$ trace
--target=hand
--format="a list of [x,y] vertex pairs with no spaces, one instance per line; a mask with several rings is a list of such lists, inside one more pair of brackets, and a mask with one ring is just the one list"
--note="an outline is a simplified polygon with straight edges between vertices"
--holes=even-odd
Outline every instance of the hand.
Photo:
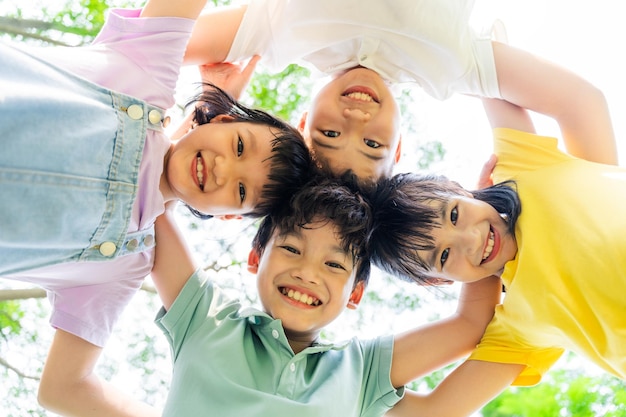
[[493,153],[483,166],[483,167],[480,173],[477,185],[477,189],[483,189],[492,186],[493,184],[492,174],[494,169],[497,162],[497,157]]
[[200,65],[199,68],[201,78],[203,82],[209,82],[221,88],[230,94],[238,101],[242,92],[248,85],[257,64],[260,59],[260,55],[254,55],[245,66],[241,63],[231,63],[225,62],[213,64]]

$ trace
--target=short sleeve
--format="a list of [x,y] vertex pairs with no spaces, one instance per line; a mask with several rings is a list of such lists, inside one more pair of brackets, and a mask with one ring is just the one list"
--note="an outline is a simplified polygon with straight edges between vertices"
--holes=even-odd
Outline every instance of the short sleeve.
[[521,172],[533,171],[543,167],[571,160],[575,158],[562,152],[558,147],[558,139],[552,137],[542,136],[507,128],[497,128],[493,130],[494,140],[494,152],[499,159],[493,173],[495,183],[513,179]]
[[187,340],[199,329],[208,334],[218,327],[223,318],[231,314],[237,314],[240,309],[240,303],[235,299],[226,296],[222,289],[214,285],[207,272],[199,268],[188,280],[168,311],[163,308],[159,311],[155,320],[156,325],[162,330],[171,346],[174,361],[178,359],[178,354]]
[[78,336],[95,345],[101,347],[105,345],[111,334],[114,326],[123,311],[142,284],[144,276],[131,279],[121,280],[89,285],[76,286],[48,291],[48,297],[53,307],[50,322],[52,326]]
[[469,360],[475,360],[511,364],[522,364],[527,366],[515,380],[512,385],[524,386],[533,385],[539,382],[544,374],[551,368],[564,352],[562,348],[539,348],[531,346],[525,346],[514,334],[524,331],[522,329],[512,330],[507,327],[505,318],[502,311],[498,309],[494,318],[487,328],[480,343],[470,356]]

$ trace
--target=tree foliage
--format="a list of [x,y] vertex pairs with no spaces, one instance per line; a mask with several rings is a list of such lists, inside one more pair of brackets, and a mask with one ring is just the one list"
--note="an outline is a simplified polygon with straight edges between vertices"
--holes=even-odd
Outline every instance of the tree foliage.
[[[169,349],[164,339],[150,323],[161,304],[152,292],[142,291],[135,298],[122,318],[99,364],[98,374],[127,389],[138,398],[155,405],[162,405],[167,393],[170,366]],[[44,299],[0,301],[0,387],[6,394],[0,405],[5,416],[46,416],[45,411],[38,407],[35,399],[38,380],[54,330],[45,324],[50,310]],[[593,416],[626,417],[626,387],[623,382],[606,376],[593,378],[571,371],[558,371],[545,382],[533,388],[508,390],[487,406],[483,412],[484,417],[519,416]],[[136,2],[125,0],[63,0],[57,1],[29,0],[28,8],[17,0],[0,0],[0,36],[16,41],[52,45],[84,45],[92,41],[104,22],[104,12],[110,7],[137,6]],[[357,334],[366,337],[372,337],[382,332],[401,331],[407,324],[411,327],[452,311],[455,292],[435,291],[402,283],[382,275],[371,284],[360,307],[326,330],[324,336],[332,339],[345,338]],[[256,225],[250,222],[199,221],[181,209],[177,216],[187,230],[190,244],[207,269],[218,275],[222,285],[252,303],[256,303],[256,293],[243,266]],[[279,75],[257,71],[244,98],[247,103],[267,110],[292,123],[297,122],[314,85],[307,70],[293,64]],[[414,169],[419,170],[444,159],[445,153],[442,143],[426,140],[420,136],[418,115],[414,111],[411,88],[405,88],[398,98],[404,116],[404,149],[415,160]],[[411,388],[430,390],[450,371],[450,367],[415,382]],[[217,6],[229,1],[211,0]],[[422,311],[436,312],[427,316]]]

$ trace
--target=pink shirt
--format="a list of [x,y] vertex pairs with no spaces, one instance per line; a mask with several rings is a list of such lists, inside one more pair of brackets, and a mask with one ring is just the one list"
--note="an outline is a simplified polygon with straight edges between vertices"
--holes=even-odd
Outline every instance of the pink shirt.
[[[36,55],[106,88],[139,98],[154,106],[167,109],[174,105],[174,92],[185,49],[195,21],[181,18],[139,18],[140,9],[111,9],[107,22],[91,46],[76,48],[40,48],[35,51]],[[50,321],[53,326],[78,336],[98,346],[103,346],[108,338],[117,319],[152,268],[154,260],[154,248],[147,251],[119,257],[109,262],[87,262],[59,264],[25,272],[9,278],[34,283],[46,289],[53,309]],[[133,208],[129,232],[151,228],[158,215],[164,212],[164,200],[158,188],[163,168],[164,156],[171,143],[162,132],[148,130],[139,173],[139,189]]]

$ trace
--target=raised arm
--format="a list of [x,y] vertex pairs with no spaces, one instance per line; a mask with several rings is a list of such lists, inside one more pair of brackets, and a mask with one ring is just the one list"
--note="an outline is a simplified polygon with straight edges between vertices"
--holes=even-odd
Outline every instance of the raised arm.
[[196,263],[175,221],[173,212],[174,204],[170,203],[168,209],[156,219],[155,226],[155,232],[157,241],[155,257],[155,261],[151,275],[158,293],[166,310],[168,310],[184,286],[188,279],[196,269]]
[[[520,107],[554,118],[558,123],[568,152],[577,157],[600,163],[617,164],[617,151],[614,133],[606,100],[602,92],[590,83],[574,73],[522,50],[497,42],[493,42],[493,50],[501,96],[505,100]],[[499,127],[513,127],[511,126],[495,126]]]
[[396,336],[394,343],[391,377],[392,383],[396,388],[406,384],[419,377],[438,369],[462,357],[470,352],[480,340],[487,325],[493,316],[495,305],[500,302],[501,288],[501,282],[499,278],[494,276],[469,284],[464,284],[461,293],[457,310],[453,316],[406,332]]
[[200,13],[206,4],[206,0],[179,0],[175,1],[165,0],[148,0],[145,4],[142,10],[141,17],[176,17],[192,19],[197,19]]
[[385,415],[390,417],[468,417],[487,403],[510,385],[518,374],[524,369],[523,365],[496,363],[472,360],[468,360],[461,365],[445,378],[439,386],[429,394],[419,394],[412,391],[407,391],[404,398],[392,409]]
[[244,5],[236,7],[224,7],[212,9],[202,13],[198,18],[195,26],[185,54],[184,63],[188,65],[195,65],[212,64],[224,62],[231,48],[233,41],[238,30],[247,6]]
[[[450,318],[433,323],[398,336],[395,341],[392,364],[391,378],[393,385],[397,387],[442,367],[470,352],[480,340],[487,325],[493,316],[495,305],[499,302],[502,288],[500,279],[494,276],[469,284],[464,284],[456,314]],[[434,390],[428,394],[420,394],[407,390],[404,398],[385,415],[391,417],[467,417],[507,387],[523,369],[523,365],[511,365],[478,361],[465,361],[455,370]]]
[[94,372],[95,365],[100,356],[102,349],[74,335],[61,330],[57,330],[54,337],[43,371],[38,394],[38,400],[42,406],[58,414],[69,417],[77,416],[104,417],[159,417],[161,412],[133,398],[110,383],[99,378]]

